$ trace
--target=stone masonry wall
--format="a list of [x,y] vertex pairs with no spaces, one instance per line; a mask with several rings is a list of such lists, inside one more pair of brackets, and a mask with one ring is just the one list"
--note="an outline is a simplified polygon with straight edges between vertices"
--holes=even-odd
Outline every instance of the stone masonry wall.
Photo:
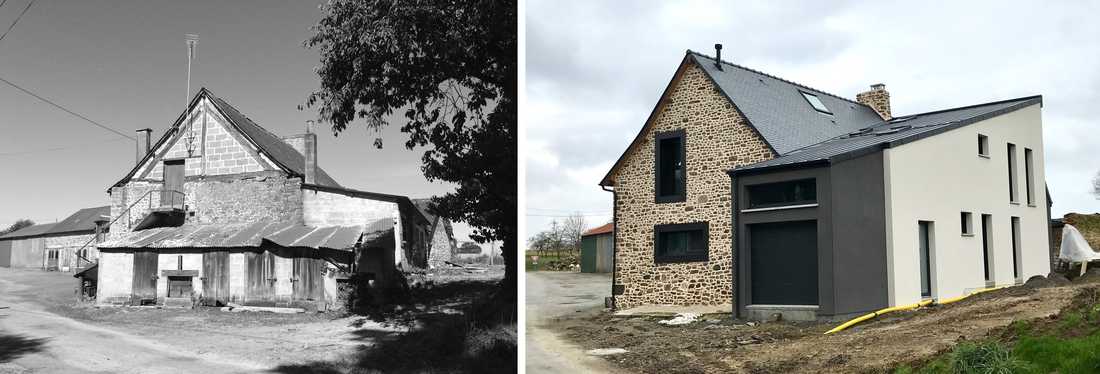
[[431,238],[430,245],[428,263],[429,267],[433,268],[446,266],[445,261],[453,261],[454,247],[452,239],[448,233],[442,218],[438,218]]
[[[250,223],[267,221],[302,222],[302,199],[299,178],[287,178],[282,172],[259,172],[206,177],[188,177],[184,182],[185,203],[194,216],[187,216],[188,222],[201,223]],[[160,201],[158,193],[143,195],[148,191],[161,189],[162,184],[158,182],[134,181],[123,186],[111,188],[111,218],[126,213],[126,208],[137,200],[141,200],[129,210],[128,214],[115,222],[110,229],[110,236],[130,232],[132,226],[140,222],[148,212],[150,206],[149,199],[153,199],[152,206],[157,207]]]
[[[730,181],[726,171],[740,165],[749,164],[773,158],[774,154],[698,66],[688,65],[677,85],[671,89],[667,104],[657,115],[652,127],[643,136],[643,141],[629,153],[613,178],[618,201],[616,206],[617,284],[624,285],[624,293],[616,297],[616,308],[627,308],[646,304],[713,305],[730,303],[732,294],[731,220]],[[655,133],[685,129],[687,181],[687,196],[684,202],[655,204],[654,147]],[[654,226],[660,224],[687,223],[709,221],[709,260],[704,262],[656,264],[654,260]]]
[[864,92],[857,94],[857,101],[872,108],[885,120],[890,120],[892,117],[889,92],[885,90],[885,88],[878,85],[873,85],[871,91]]
[[[77,264],[76,251],[80,249],[83,245],[94,238],[95,234],[85,234],[81,235],[73,235],[50,237],[45,238],[45,246],[47,250],[58,250],[58,263],[59,269],[66,271],[72,271]],[[94,262],[98,255],[94,242],[87,247],[87,252],[86,257]]]

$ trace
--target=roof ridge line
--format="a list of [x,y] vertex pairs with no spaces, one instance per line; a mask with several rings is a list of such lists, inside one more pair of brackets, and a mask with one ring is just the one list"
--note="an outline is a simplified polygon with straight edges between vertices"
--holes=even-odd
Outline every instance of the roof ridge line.
[[958,110],[970,109],[983,106],[1001,104],[1016,101],[1026,101],[1034,99],[1039,99],[1039,102],[1042,103],[1042,94],[1033,95],[984,103],[975,104],[964,106],[943,109],[919,113],[910,114],[894,117],[896,118],[913,117],[940,113]]
[[[231,104],[227,101],[223,99],[219,96],[215,95],[212,91],[206,90],[207,93],[212,97],[224,103],[228,108],[233,110],[240,114],[243,117],[254,124],[262,131],[278,139],[286,141],[282,136],[277,135],[264,127],[259,125],[253,120]],[[203,89],[205,90],[205,86]]]
[[750,68],[723,60],[719,60],[714,57],[688,49],[687,53],[692,54],[721,62],[721,63],[769,77],[798,87],[817,92],[851,103],[868,107],[867,105],[851,99],[846,98],[842,96],[818,89],[773,75],[762,71]]

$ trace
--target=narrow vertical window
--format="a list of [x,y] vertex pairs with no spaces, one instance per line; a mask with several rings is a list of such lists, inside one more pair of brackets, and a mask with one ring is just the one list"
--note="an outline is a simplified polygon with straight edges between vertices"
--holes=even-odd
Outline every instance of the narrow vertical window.
[[990,255],[993,248],[991,243],[992,233],[992,216],[988,214],[981,214],[981,225],[982,247],[984,278],[987,283],[993,279],[991,269],[992,259]]
[[1017,161],[1016,152],[1016,146],[1011,143],[1007,143],[1008,176],[1009,192],[1010,202],[1014,203],[1018,202],[1017,184],[1016,183],[1017,179],[1016,174],[1017,174],[1016,159]]
[[1033,154],[1031,149],[1025,148],[1024,152],[1025,160],[1025,173],[1026,191],[1025,189],[1027,204],[1030,205],[1034,205],[1034,181]]
[[961,212],[961,234],[964,236],[973,236],[972,216],[970,212]]
[[978,155],[981,156],[988,157],[989,153],[988,152],[988,137],[982,134],[978,134]]
[[686,172],[685,133],[682,129],[678,131],[657,134],[655,149],[655,182],[656,202],[678,202],[686,200]]
[[1020,240],[1020,217],[1011,217],[1011,226],[1012,256],[1014,280],[1020,281],[1022,270],[1020,259],[1021,256],[1022,258]]

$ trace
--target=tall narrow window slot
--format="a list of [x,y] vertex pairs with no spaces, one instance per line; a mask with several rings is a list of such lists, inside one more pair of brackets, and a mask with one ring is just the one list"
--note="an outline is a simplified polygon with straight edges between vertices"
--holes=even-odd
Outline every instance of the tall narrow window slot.
[[988,137],[982,134],[978,134],[978,155],[984,157],[989,157],[988,149]]
[[1026,199],[1028,205],[1034,205],[1034,182],[1033,175],[1034,171],[1033,164],[1033,157],[1032,150],[1026,147],[1024,151],[1025,161],[1025,180],[1026,184],[1025,187]]
[[1020,279],[1022,271],[1020,259],[1021,255],[1020,250],[1021,250],[1020,239],[1020,221],[1019,217],[1011,217],[1011,230],[1013,270],[1014,280],[1018,282],[1022,280]]
[[961,212],[961,234],[964,236],[973,236],[972,216],[970,212]]
[[932,296],[932,256],[931,254],[934,249],[933,245],[932,222],[928,221],[918,221],[919,231],[919,243],[921,294],[922,298],[928,298]]
[[672,132],[660,133],[656,135],[655,163],[655,182],[656,202],[660,203],[667,202],[680,202],[686,200],[686,165],[685,134],[684,129]]
[[1010,202],[1014,203],[1018,202],[1017,184],[1016,183],[1017,179],[1016,154],[1016,147],[1013,143],[1008,143],[1007,145],[1008,179],[1010,199]]
[[992,276],[991,265],[992,259],[990,255],[992,248],[991,237],[992,239],[992,219],[990,214],[982,214],[981,218],[982,254],[982,263],[984,271],[984,278],[986,282],[992,281]]

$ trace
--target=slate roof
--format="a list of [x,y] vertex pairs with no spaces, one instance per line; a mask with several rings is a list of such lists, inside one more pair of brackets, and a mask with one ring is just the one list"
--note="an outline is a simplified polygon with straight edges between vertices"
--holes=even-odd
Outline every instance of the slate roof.
[[8,240],[41,236],[46,236],[56,223],[49,223],[47,224],[40,224],[29,226],[19,230],[0,236],[0,240]]
[[50,230],[49,234],[72,233],[77,233],[81,232],[94,233],[96,220],[110,215],[110,206],[102,206],[100,207],[86,208],[80,210],[59,222]]
[[1040,95],[1020,98],[912,115],[897,117],[889,122],[885,122],[793,151],[774,159],[738,167],[731,172],[739,173],[772,169],[812,163],[834,162],[906,143],[1007,113],[1032,105],[1043,103]]
[[[782,155],[825,140],[863,128],[885,122],[873,109],[863,104],[738,65],[723,61],[721,71],[715,64],[715,58],[688,50],[687,54],[696,61],[714,82],[720,90],[736,107],[776,153]],[[818,113],[807,101],[801,92],[813,93],[833,114]]]

